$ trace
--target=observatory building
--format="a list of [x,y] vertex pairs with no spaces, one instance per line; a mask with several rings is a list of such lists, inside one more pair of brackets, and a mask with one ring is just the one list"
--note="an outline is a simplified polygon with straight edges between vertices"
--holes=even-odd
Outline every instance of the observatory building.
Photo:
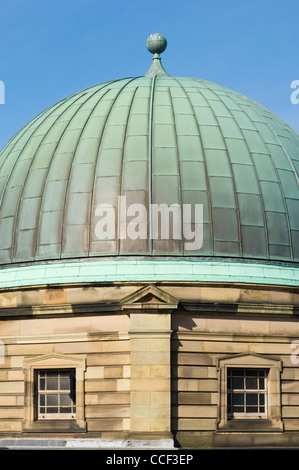
[[0,445],[78,446],[123,446],[203,448],[250,447],[299,447],[299,135],[271,111],[241,94],[201,79],[168,76],[161,63],[160,55],[166,48],[166,38],[157,32],[149,37],[146,44],[154,59],[145,76],[112,80],[92,86],[54,104],[22,128],[0,151]]

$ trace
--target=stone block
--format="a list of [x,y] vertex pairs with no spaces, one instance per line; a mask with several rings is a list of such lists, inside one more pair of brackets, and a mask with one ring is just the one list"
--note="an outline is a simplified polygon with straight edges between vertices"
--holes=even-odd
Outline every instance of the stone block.
[[[298,405],[299,407],[299,395],[298,393],[296,394],[283,394],[282,397],[282,405],[296,406]],[[298,392],[299,390],[299,383],[298,385]]]
[[195,380],[189,379],[180,379],[177,381],[177,385],[178,391],[192,391],[197,392],[202,391],[217,392],[218,390],[218,382],[217,380],[209,379],[204,379],[200,380],[194,379]]
[[135,404],[140,405],[150,405],[151,401],[151,393],[153,392],[145,391],[131,391],[131,405],[133,405],[134,407]]
[[12,321],[6,320],[0,322],[0,330],[1,334],[0,339],[1,337],[10,336],[19,336],[20,334],[20,321],[16,320]]
[[86,371],[86,379],[103,379],[104,377],[104,366],[95,366],[93,367],[88,367]]
[[9,370],[8,373],[8,381],[23,381],[24,379],[24,374],[22,370],[16,370],[18,371],[13,370]]
[[5,396],[7,395],[0,395],[0,407],[7,406],[5,407],[12,406],[17,406],[17,396],[15,395]]
[[151,430],[151,425],[150,420],[145,419],[142,417],[138,417],[132,418],[131,416],[131,432],[150,432]]
[[[179,405],[208,405],[212,404],[212,396],[216,396],[216,400],[217,399],[217,395],[216,394],[201,392],[192,392],[188,391],[190,392],[179,392],[178,395],[177,400]],[[217,404],[217,401],[216,403],[213,404]]]
[[143,338],[142,339],[136,338],[133,337],[131,340],[131,352],[150,352],[151,350],[151,339],[147,339]]
[[166,314],[158,313],[160,314],[151,313],[147,314],[145,313],[139,314],[141,313],[131,313],[130,329],[134,331],[154,331],[156,330],[161,331],[165,330],[166,331],[170,331],[170,321],[171,317],[170,314]]
[[101,342],[94,341],[86,342],[80,342],[74,342],[58,343],[54,343],[53,348],[55,353],[66,354],[72,354],[76,355],[79,354],[83,354],[102,353],[103,346]]
[[0,293],[0,308],[7,308],[16,307],[18,304],[18,293],[16,292],[4,292]]
[[8,370],[0,370],[0,382],[7,381],[8,379]]
[[0,431],[3,432],[22,432],[22,422],[21,418],[20,420],[13,419],[15,420],[0,420]]
[[151,364],[150,367],[150,377],[155,378],[166,378],[170,377],[170,368],[168,364]]
[[44,291],[43,290],[42,303],[45,305],[61,304],[65,304],[66,302],[66,293],[65,289],[49,289]]
[[156,392],[152,391],[151,393],[150,391],[150,401],[152,405],[158,405],[166,407],[164,408],[168,410],[171,404],[171,397],[169,392]]
[[170,350],[170,338],[168,337],[166,338],[152,338],[151,341],[151,351],[162,352],[169,352]]
[[209,354],[187,353],[179,353],[177,357],[177,361],[178,365],[193,365],[197,366],[202,365],[214,365],[214,360],[213,355]]
[[53,334],[53,319],[35,319],[34,321],[30,320],[21,320],[20,323],[20,328],[19,326],[20,333],[18,333],[22,336],[30,336],[49,335]]
[[126,431],[130,431],[131,427],[131,422],[130,418],[127,418],[123,419],[123,430]]
[[207,378],[208,376],[208,367],[202,366],[179,366],[177,369],[177,376],[180,378]]
[[117,391],[117,380],[110,380],[104,379],[106,380],[90,381],[86,381],[85,384],[85,391],[88,392],[93,392],[91,393],[106,391]]
[[131,390],[134,391],[145,391],[143,390],[152,391],[167,391],[167,393],[170,389],[170,383],[169,379],[152,378],[144,379],[133,379],[132,377],[131,382]]
[[96,395],[92,395],[93,399],[94,400],[91,400],[89,395],[86,396],[90,399],[85,401],[86,405],[129,405],[130,403],[130,393],[128,392],[124,393],[118,392],[116,393],[108,392],[106,393],[100,393]]
[[87,364],[88,366],[113,365],[119,365],[117,364],[126,365],[130,365],[130,354],[124,353],[120,354],[114,353],[116,354],[107,354],[101,353],[103,354],[92,354],[87,356]]
[[158,417],[163,418],[168,417],[169,415],[168,408],[164,406],[166,405],[160,404],[155,404],[151,403],[151,405],[146,407],[142,404],[134,404],[134,405],[131,409],[131,417],[134,418],[141,417],[149,419],[158,418]]
[[8,408],[0,407],[0,421],[4,419],[23,419],[24,415],[24,411],[23,408]]
[[151,433],[152,432],[161,432],[169,433],[171,429],[170,418],[171,417],[164,417],[166,418],[160,417],[155,417],[155,419],[151,419],[150,422]]
[[216,420],[214,419],[204,419],[180,418],[182,419],[178,420],[176,430],[181,431],[212,431],[216,430]]
[[299,418],[299,406],[283,406],[282,409],[282,417],[285,418]]
[[22,344],[21,342],[18,344],[13,344],[7,345],[6,355],[11,356],[16,356],[20,355],[25,356],[36,355],[36,356],[49,354],[52,353],[52,345],[50,344],[45,343],[33,344]]
[[129,379],[117,379],[117,390],[120,391],[129,391],[131,388],[131,380]]
[[114,314],[104,314],[106,315],[101,315],[90,318],[90,328],[91,332],[111,332],[128,331],[130,327],[130,320],[128,314],[120,314],[122,315]]
[[22,368],[23,366],[24,360],[24,356],[14,356],[10,358],[11,366],[11,368]]
[[24,382],[18,381],[14,381],[12,382],[0,382],[0,394],[15,394],[24,393]]
[[123,367],[119,366],[120,367],[115,367],[111,366],[113,367],[104,367],[104,378],[122,378],[123,374]]
[[107,419],[91,419],[87,420],[87,431],[93,432],[118,431],[122,431],[123,429],[123,419],[121,418],[111,418]]
[[53,319],[53,333],[56,334],[85,333],[89,333],[91,329],[90,322],[91,324],[91,318],[87,316],[83,316],[85,317],[81,317],[61,318],[61,317]]
[[85,287],[81,288],[75,288],[67,289],[66,294],[66,302],[72,304],[98,302],[102,301],[103,297],[103,289],[101,288],[88,287]]
[[181,418],[216,418],[217,416],[217,407],[215,406],[187,405],[180,405],[178,408],[178,417]]
[[123,418],[130,417],[130,410],[129,406],[105,405],[101,406],[96,406],[86,407],[86,419],[91,418],[95,419],[100,418],[116,418],[121,417]]
[[151,377],[151,365],[145,365],[133,364],[135,365],[131,367],[131,377],[134,378],[147,378]]
[[41,305],[43,300],[43,293],[39,290],[24,290],[26,291],[21,291],[17,294],[18,296],[18,305],[21,306],[26,306]]
[[158,352],[152,351],[148,352],[138,351],[131,354],[131,361],[132,367],[136,364],[142,364],[146,365],[153,364],[170,364],[170,355],[168,351],[164,352]]
[[131,377],[131,366],[123,366],[123,376],[124,378],[128,378]]
[[130,341],[128,340],[122,340],[118,341],[104,341],[103,344],[103,352],[107,353],[110,352],[129,352],[130,350]]

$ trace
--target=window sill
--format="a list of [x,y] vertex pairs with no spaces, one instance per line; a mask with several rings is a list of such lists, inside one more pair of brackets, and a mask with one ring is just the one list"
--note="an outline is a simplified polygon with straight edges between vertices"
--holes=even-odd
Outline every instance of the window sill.
[[61,432],[86,432],[86,422],[81,422],[74,420],[65,420],[67,419],[59,420],[47,420],[49,419],[41,421],[24,422],[23,427],[23,432],[56,432],[54,433]]
[[271,432],[275,431],[279,432],[283,431],[283,424],[281,420],[258,419],[254,419],[239,419],[231,420],[223,422],[219,422],[217,427],[217,431],[222,432]]

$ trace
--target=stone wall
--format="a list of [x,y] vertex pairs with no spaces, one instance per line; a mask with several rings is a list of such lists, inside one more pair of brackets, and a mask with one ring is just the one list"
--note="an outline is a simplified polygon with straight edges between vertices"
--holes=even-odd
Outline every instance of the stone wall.
[[[255,317],[246,316],[210,315],[197,315],[175,314],[173,318],[172,365],[172,428],[181,446],[206,446],[210,447],[238,445],[243,446],[249,444],[260,446],[266,444],[299,445],[299,367],[297,360],[298,347],[291,343],[299,337],[299,319],[295,317],[285,317],[276,312],[272,315]],[[239,432],[221,432],[218,425],[220,418],[220,388],[219,359],[244,356],[259,357],[281,362],[280,383],[281,401],[280,405],[281,425],[276,429],[253,429],[252,423],[248,423],[249,437],[244,428]]]
[[[1,337],[4,344],[4,363],[0,365],[0,433],[19,432],[23,431],[25,388],[24,362],[37,357],[70,357],[86,358],[85,376],[84,380],[86,431],[98,433],[128,431],[130,426],[130,343],[128,333],[128,315],[87,316],[77,318],[19,319],[12,321],[1,322]],[[55,433],[55,427],[48,431]],[[115,331],[116,324],[120,331]]]
[[[209,286],[168,283],[159,285],[112,284],[105,286],[70,286],[49,289],[45,287],[0,292],[0,438],[22,437],[63,438],[87,438],[127,440],[131,439],[169,442],[174,437],[177,446],[191,447],[270,446],[299,446],[299,367],[297,360],[299,333],[298,309],[299,301],[298,289],[264,286],[258,289],[245,286]],[[252,421],[233,427],[223,418],[223,368],[227,361],[239,361],[249,367],[258,364],[272,371],[270,386],[271,414],[261,425]],[[58,367],[70,364],[77,369],[80,390],[78,397],[78,419],[74,425],[57,422],[42,424],[35,421],[33,397],[34,387],[32,371],[39,367]]]

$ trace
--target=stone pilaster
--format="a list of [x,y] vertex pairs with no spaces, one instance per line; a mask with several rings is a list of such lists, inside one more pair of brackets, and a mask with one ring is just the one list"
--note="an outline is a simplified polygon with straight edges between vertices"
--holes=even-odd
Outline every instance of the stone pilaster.
[[147,436],[153,439],[172,439],[171,428],[171,371],[170,367],[171,331],[171,315],[169,311],[158,310],[149,312],[143,311],[136,311],[130,314],[131,367],[131,435],[139,435],[142,440]]

